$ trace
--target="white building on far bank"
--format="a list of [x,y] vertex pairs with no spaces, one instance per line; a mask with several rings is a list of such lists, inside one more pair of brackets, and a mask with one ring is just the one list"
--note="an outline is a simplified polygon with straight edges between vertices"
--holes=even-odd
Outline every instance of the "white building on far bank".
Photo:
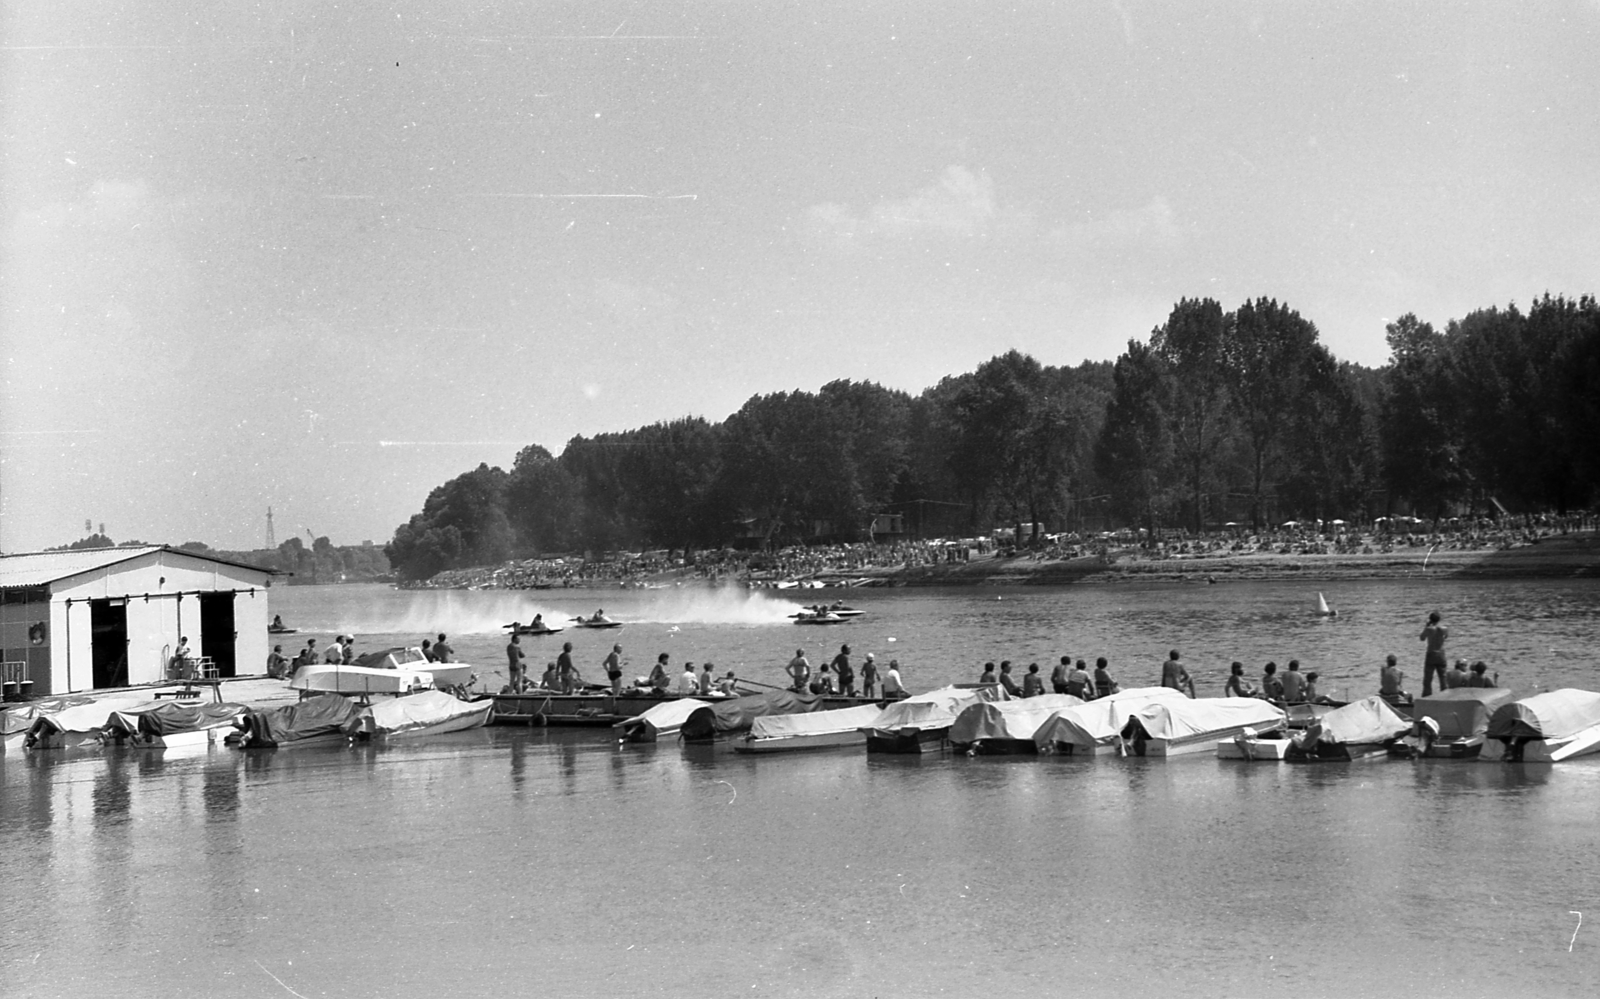
[[268,649],[268,591],[275,571],[163,545],[0,555],[0,648],[3,652],[8,693],[18,690],[11,682],[32,681],[21,689],[34,697],[166,680],[169,661],[185,636],[192,656],[210,658],[220,677],[263,673]]

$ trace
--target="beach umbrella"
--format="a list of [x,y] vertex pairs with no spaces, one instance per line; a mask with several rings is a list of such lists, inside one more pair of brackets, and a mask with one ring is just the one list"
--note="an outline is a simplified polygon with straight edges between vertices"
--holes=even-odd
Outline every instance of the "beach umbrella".
[[1289,528],[1298,526],[1298,522],[1292,520],[1283,523],[1280,527]]
[[1346,521],[1342,519],[1333,519],[1330,523],[1336,526],[1344,526],[1346,523]]

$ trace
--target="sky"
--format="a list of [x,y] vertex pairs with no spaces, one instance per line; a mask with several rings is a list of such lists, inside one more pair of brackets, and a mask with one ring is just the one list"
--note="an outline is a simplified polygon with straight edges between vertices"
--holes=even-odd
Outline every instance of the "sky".
[[442,481],[485,462],[508,469],[519,448],[693,415],[719,422],[753,395],[863,379],[914,393],[1015,347],[1052,366],[1113,359],[1187,297],[1283,300],[1315,323],[1336,357],[1372,366],[1386,362],[1385,323],[1409,311],[1439,327],[1477,308],[1600,289],[1600,0],[1540,3],[777,2],[482,4],[428,0],[196,4],[156,0],[14,0],[0,11],[0,551],[69,543],[103,522],[112,538],[247,549],[292,536],[384,543]]

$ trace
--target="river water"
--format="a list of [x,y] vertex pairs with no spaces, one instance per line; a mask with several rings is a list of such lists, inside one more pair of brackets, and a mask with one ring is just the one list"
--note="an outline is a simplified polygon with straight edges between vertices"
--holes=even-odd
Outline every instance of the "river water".
[[[753,760],[720,746],[614,746],[603,732],[497,728],[378,748],[0,756],[2,995],[446,997],[473,995],[865,996],[1099,994],[1136,989],[1177,996],[1389,996],[1412,990],[1463,996],[1591,996],[1600,971],[1600,758],[1555,765],[1395,762],[1298,767],[1218,761],[933,756],[871,759],[860,751]],[[840,628],[794,628],[790,594],[695,590],[402,593],[379,587],[275,588],[272,607],[307,637],[355,632],[359,651],[442,631],[498,687],[503,623],[541,612],[551,621],[603,607],[626,628],[527,640],[530,660],[551,659],[566,638],[590,675],[615,640],[639,673],[661,652],[774,683],[797,643],[817,662],[848,640],[856,656],[898,657],[914,691],[973,677],[985,658],[1047,665],[1060,655],[1107,656],[1124,686],[1153,682],[1168,648],[1180,648],[1204,696],[1219,695],[1227,661],[1301,660],[1333,694],[1369,693],[1382,655],[1393,650],[1416,674],[1426,611],[1445,614],[1452,657],[1483,658],[1517,691],[1599,686],[1592,655],[1600,625],[1600,586],[1595,583],[1399,581],[850,592],[867,616]],[[1340,614],[1331,622],[1312,615],[1319,587]]]

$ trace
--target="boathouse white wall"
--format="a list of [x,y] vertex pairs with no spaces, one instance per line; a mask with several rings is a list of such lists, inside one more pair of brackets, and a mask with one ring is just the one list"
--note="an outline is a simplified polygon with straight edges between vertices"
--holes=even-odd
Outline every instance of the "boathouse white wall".
[[[154,682],[167,678],[167,663],[183,636],[188,636],[191,655],[233,660],[232,676],[262,673],[268,649],[269,589],[274,573],[161,546],[144,549],[123,560],[50,579],[40,579],[36,585],[48,588],[47,665],[30,655],[34,696]],[[96,624],[100,625],[100,661],[105,664],[118,630],[125,629],[126,670],[96,669]],[[7,631],[27,627],[46,607],[36,602],[7,606]],[[15,556],[44,564],[42,575],[50,575],[44,556]]]

